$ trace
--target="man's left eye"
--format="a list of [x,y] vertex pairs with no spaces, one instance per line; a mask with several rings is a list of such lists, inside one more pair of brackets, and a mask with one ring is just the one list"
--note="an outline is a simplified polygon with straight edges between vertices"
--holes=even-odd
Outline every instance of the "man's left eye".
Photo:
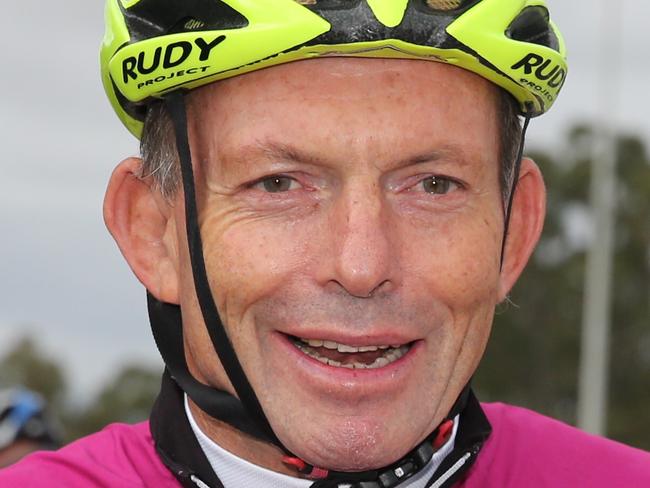
[[441,195],[446,194],[458,188],[460,186],[451,179],[437,176],[430,176],[420,182],[424,191],[430,194]]
[[253,187],[269,193],[278,193],[285,192],[299,188],[300,186],[298,182],[292,178],[285,176],[272,176],[263,179],[256,183]]

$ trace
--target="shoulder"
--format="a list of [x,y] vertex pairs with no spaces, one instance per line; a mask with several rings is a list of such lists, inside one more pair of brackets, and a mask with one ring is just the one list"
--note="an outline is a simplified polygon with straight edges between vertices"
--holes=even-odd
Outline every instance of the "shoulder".
[[179,487],[178,483],[160,461],[156,453],[148,422],[144,422],[137,425],[113,424],[99,432],[78,440],[59,450],[50,452],[44,451],[32,454],[16,464],[0,472],[0,486],[12,486],[31,487],[44,486],[74,488],[84,488],[109,486],[138,487],[146,486]]
[[[613,441],[586,433],[561,422],[523,408],[497,403],[481,404],[494,430],[484,447],[470,476],[479,482],[478,486],[488,486],[573,487],[577,486],[602,487],[650,487],[650,453]],[[468,482],[467,487],[475,486]],[[482,484],[478,478],[483,478]]]

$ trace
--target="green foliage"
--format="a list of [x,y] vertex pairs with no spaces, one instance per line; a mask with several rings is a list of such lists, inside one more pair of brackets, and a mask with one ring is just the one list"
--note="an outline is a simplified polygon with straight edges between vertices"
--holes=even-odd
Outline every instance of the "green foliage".
[[66,386],[65,376],[61,367],[55,359],[48,358],[37,346],[31,338],[24,337],[0,360],[0,388],[16,386],[22,386],[41,394],[48,401],[48,409],[56,423],[57,429],[60,420],[66,443],[99,430],[110,423],[117,422],[135,423],[147,419],[154,401],[159,391],[161,372],[134,365],[128,365],[116,373],[115,377],[86,408],[71,407],[65,402]]
[[16,343],[12,350],[8,352],[4,358],[0,359],[0,387],[23,386],[39,393],[55,408],[59,407],[64,399],[66,391],[66,383],[63,371],[54,359],[49,358],[40,350],[32,339],[25,337]]
[[160,387],[161,372],[149,370],[139,366],[131,365],[122,369],[110,383],[100,393],[92,404],[85,411],[68,414],[65,422],[68,427],[67,435],[71,439],[77,438],[99,430],[109,423],[118,422],[135,423],[147,419]]
[[[557,156],[538,151],[532,155],[544,173],[548,191],[547,223],[537,251],[509,298],[516,305],[505,305],[497,315],[490,344],[474,382],[482,399],[516,403],[575,424],[581,320],[587,242],[576,231],[591,222],[588,206],[591,148],[595,141],[590,127],[575,127],[568,136],[567,149]],[[617,146],[618,168],[618,200],[613,289],[608,436],[645,449],[650,449],[650,330],[650,164],[642,141],[634,137],[619,137]]]

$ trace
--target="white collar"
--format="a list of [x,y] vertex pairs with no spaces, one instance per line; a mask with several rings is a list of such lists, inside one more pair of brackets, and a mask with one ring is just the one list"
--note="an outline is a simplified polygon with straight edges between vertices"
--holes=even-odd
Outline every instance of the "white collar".
[[[208,461],[225,488],[235,488],[253,486],[269,488],[309,488],[314,481],[301,479],[278,473],[254,464],[227,451],[221,447],[201,431],[192,414],[190,409],[187,395],[185,395],[185,411],[192,429]],[[431,460],[424,469],[398,488],[425,488],[427,483],[444,459],[453,449],[458,426],[458,416],[456,416],[450,437],[447,441],[433,456]]]

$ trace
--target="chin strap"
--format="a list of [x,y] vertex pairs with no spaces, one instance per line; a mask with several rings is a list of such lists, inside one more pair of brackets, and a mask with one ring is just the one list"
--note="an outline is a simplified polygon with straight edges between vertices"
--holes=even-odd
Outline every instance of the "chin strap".
[[[293,466],[297,471],[311,479],[318,479],[310,488],[336,488],[342,484],[347,485],[351,488],[393,488],[414,476],[427,466],[433,456],[450,438],[454,425],[454,420],[447,419],[431,434],[427,438],[408,454],[390,466],[377,470],[353,473],[332,471],[314,467],[297,458],[284,457],[283,462],[288,465]],[[468,394],[470,389],[466,388],[463,394]],[[464,397],[465,403],[468,398]]]
[[393,488],[406,481],[422,470],[431,460],[435,452],[448,440],[453,428],[453,420],[447,420],[408,455],[392,465],[379,471],[371,471],[360,473],[342,473],[325,471],[316,473],[322,478],[311,485],[311,488],[338,488],[340,484],[349,484],[351,488]]
[[255,438],[269,442],[274,443],[260,427],[258,423],[253,421],[240,400],[228,393],[208,386],[196,380],[188,369],[184,350],[182,320],[180,306],[161,302],[147,292],[147,299],[148,311],[154,340],[172,379],[202,410],[212,417],[222,421]]
[[433,456],[448,440],[454,427],[454,419],[466,408],[470,393],[469,383],[464,389],[444,421],[422,442],[405,456],[391,465],[378,470],[373,470],[362,472],[340,472],[312,466],[299,458],[288,456],[283,457],[283,462],[308,478],[317,480],[310,488],[335,488],[342,484],[350,485],[350,488],[393,488],[420,472],[431,460]]
[[500,266],[502,269],[505,256],[505,250],[510,221],[514,197],[517,187],[523,156],[527,131],[531,120],[530,116],[526,116],[524,122],[516,160],[514,165],[511,185],[507,205],[504,216],[504,229],[502,241]]
[[187,119],[184,95],[180,90],[165,97],[165,102],[173,123],[183,183],[187,239],[196,294],[205,324],[213,345],[227,374],[248,414],[254,419],[265,438],[277,445],[282,445],[275,435],[246,376],[220,319],[210,286],[205,267],[202,242],[198,221],[198,215],[193,168],[187,130]]

